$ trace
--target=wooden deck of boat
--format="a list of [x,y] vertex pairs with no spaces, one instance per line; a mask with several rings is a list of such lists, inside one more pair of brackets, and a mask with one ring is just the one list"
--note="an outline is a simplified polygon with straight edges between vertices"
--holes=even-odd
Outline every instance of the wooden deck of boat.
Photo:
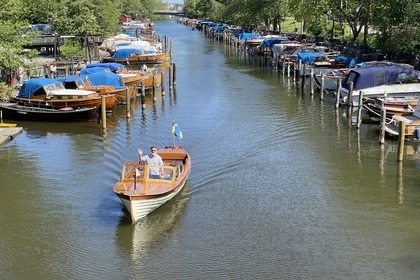
[[134,184],[131,185],[131,186],[126,193],[126,195],[133,196],[145,196],[143,197],[159,195],[170,192],[170,191],[174,189],[174,185],[172,184],[152,183],[146,184],[146,191],[145,189],[145,185],[141,183],[136,186],[136,189],[134,189]]
[[0,127],[0,146],[4,145],[5,144],[13,139],[23,131],[23,128],[21,127]]

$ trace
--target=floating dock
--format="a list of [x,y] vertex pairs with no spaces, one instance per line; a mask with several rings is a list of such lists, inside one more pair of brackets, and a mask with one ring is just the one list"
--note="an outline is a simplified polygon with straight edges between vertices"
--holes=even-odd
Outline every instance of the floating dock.
[[0,146],[1,146],[12,140],[23,131],[23,128],[21,127],[16,127],[16,124],[12,124],[0,123]]

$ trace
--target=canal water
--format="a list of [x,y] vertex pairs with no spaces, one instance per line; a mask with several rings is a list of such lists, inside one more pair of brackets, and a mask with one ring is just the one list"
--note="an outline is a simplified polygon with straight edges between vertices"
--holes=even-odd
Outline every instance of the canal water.
[[[377,126],[365,123],[358,129],[348,121],[346,109],[335,110],[333,97],[327,96],[321,101],[317,92],[312,97],[306,89],[303,93],[291,79],[246,59],[234,49],[206,38],[198,31],[172,21],[155,23],[157,34],[168,37],[173,46],[173,61],[176,65],[176,87],[172,93],[166,85],[164,96],[157,94],[155,102],[148,95],[145,109],[137,99],[131,105],[131,119],[126,119],[125,106],[118,106],[108,118],[105,132],[95,124],[60,124],[19,122],[25,132],[0,149],[0,183],[2,192],[0,198],[0,279],[418,279],[420,275],[420,162],[419,147],[410,144],[402,164],[397,163],[397,142],[388,140],[383,146],[378,144]],[[146,150],[153,145],[162,147],[171,143],[171,119],[175,119],[185,137],[176,142],[186,148],[192,156],[193,168],[187,185],[179,195],[138,223],[133,224],[112,190],[124,161],[137,159],[136,150],[140,147]]]

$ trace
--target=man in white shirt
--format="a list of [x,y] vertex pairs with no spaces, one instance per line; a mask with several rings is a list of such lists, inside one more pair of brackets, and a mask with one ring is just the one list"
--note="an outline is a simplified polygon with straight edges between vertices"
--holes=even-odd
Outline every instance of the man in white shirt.
[[[157,154],[157,149],[154,145],[151,148],[151,154],[149,154],[143,157],[142,155],[143,153],[142,149],[138,149],[139,159],[140,162],[146,162],[150,165],[163,165],[163,161],[161,157]],[[153,167],[155,168],[150,168],[150,172],[149,177],[151,179],[161,179],[160,168]]]

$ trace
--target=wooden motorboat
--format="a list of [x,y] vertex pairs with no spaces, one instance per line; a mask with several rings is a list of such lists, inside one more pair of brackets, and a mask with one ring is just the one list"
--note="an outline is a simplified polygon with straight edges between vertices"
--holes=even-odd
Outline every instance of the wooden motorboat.
[[144,46],[137,46],[131,45],[118,48],[112,56],[106,57],[102,59],[102,63],[118,63],[123,65],[140,66],[144,64],[162,64],[166,61],[170,60],[171,55],[169,50],[163,51],[158,48],[154,48],[154,45],[144,49]]
[[111,111],[115,106],[117,102],[116,95],[120,94],[125,93],[125,88],[120,89],[116,89],[113,85],[93,85],[91,81],[88,76],[84,77],[80,76],[72,75],[62,78],[62,81],[66,89],[73,89],[93,91],[97,93],[101,96],[105,96],[105,105],[107,111]]
[[99,119],[98,107],[85,107],[81,108],[65,107],[53,107],[55,106],[26,102],[19,102],[15,103],[0,103],[0,110],[4,118],[7,119],[23,121],[34,121],[57,122],[97,122]]
[[381,117],[381,113],[383,109],[386,111],[386,117],[387,121],[391,120],[395,115],[400,115],[400,116],[413,114],[415,108],[418,101],[418,97],[416,98],[402,97],[388,97],[386,98],[382,98],[368,99],[364,101],[363,105],[367,110],[368,114],[373,122],[379,122]]
[[[129,212],[131,216],[132,222],[138,221],[171,199],[182,190],[187,180],[191,170],[191,159],[187,151],[176,145],[159,149],[158,153],[162,158],[164,165],[159,166],[129,161],[124,163],[120,179],[115,185],[113,190],[119,198],[124,206]],[[149,177],[150,171],[157,168],[160,170],[160,178],[155,180]]]
[[395,115],[390,122],[385,124],[385,131],[388,135],[392,137],[399,138],[400,126],[399,128],[400,122],[405,122],[405,138],[410,140],[419,141],[420,139],[420,98],[417,103],[416,107],[412,114],[408,115]]
[[17,97],[13,99],[13,101],[43,105],[50,105],[58,108],[67,107],[71,107],[75,108],[82,107],[92,107],[99,108],[101,104],[101,97],[97,92],[84,90],[66,89],[62,83],[56,80],[45,78],[34,78],[25,82],[19,92]]

